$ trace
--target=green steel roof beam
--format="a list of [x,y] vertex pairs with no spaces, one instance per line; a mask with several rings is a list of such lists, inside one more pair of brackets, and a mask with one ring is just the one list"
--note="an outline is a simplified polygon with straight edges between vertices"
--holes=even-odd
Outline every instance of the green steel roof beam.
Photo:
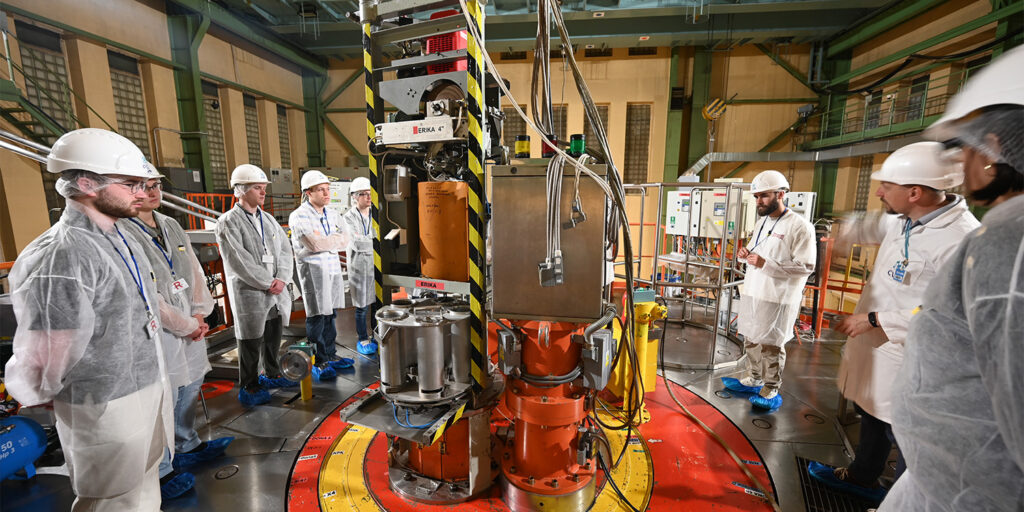
[[167,15],[172,57],[178,65],[174,71],[174,78],[178,107],[181,134],[184,157],[184,165],[188,168],[202,170],[204,188],[205,192],[213,192],[213,179],[208,140],[199,133],[207,131],[199,69],[198,47],[210,24],[209,18],[201,15]]
[[168,0],[168,2],[202,14],[210,18],[213,23],[246,40],[275,54],[296,65],[320,74],[326,74],[326,68],[322,59],[279,39],[268,30],[254,28],[228,10],[215,3],[204,0]]
[[304,111],[308,109],[305,106],[283,98],[281,98],[223,78],[206,72],[200,72],[201,77],[216,82],[228,85],[251,94],[251,95],[268,99],[280,104],[289,106]]
[[799,81],[803,85],[807,86],[807,76],[798,70],[789,63],[773,52],[763,44],[757,43],[754,46],[771,59],[778,65]]
[[731,105],[767,104],[776,104],[817,103],[820,98],[816,97],[805,97],[801,98],[765,98],[743,99],[736,99],[726,100],[726,104]]
[[[357,69],[335,90],[329,95],[322,102],[325,107],[330,104],[344,91],[359,78],[364,76],[364,71],[361,69]],[[365,107],[359,110],[365,112]]]
[[170,60],[133,47],[92,33],[75,27],[8,4],[3,4],[3,10],[9,12],[52,26],[66,32],[76,34],[88,39],[102,43],[106,45],[126,51],[152,61],[160,63],[173,68],[180,68],[180,65]]
[[324,119],[326,126],[342,143],[354,156],[360,157],[365,165],[368,161],[367,156],[359,151],[345,135],[341,131],[334,122],[325,116]]
[[312,167],[326,166],[324,123],[325,116],[323,110],[324,104],[319,100],[326,85],[326,75],[318,74],[303,69],[302,76],[302,84],[305,109],[305,126],[307,149],[307,166]]
[[880,34],[909,20],[933,7],[946,2],[948,0],[905,0],[885,10],[864,23],[852,28],[830,41],[826,55],[829,58],[863,43]]
[[1005,7],[914,45],[857,69],[836,77],[830,81],[829,86],[834,86],[903,59],[913,54],[972,31],[989,24],[1017,14],[1024,13],[1024,1]]

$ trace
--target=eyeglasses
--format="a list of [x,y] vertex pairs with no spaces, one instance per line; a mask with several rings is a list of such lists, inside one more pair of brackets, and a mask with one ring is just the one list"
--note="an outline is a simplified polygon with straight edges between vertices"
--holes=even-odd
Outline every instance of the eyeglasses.
[[146,189],[146,182],[144,181],[122,180],[113,181],[113,184],[120,185],[126,187],[129,191],[129,192],[134,194],[142,191]]
[[357,194],[357,197],[371,197],[371,193],[369,192],[362,192]]
[[162,184],[158,182],[158,183],[155,184],[151,186],[145,186],[145,191],[148,192],[155,190],[162,190]]

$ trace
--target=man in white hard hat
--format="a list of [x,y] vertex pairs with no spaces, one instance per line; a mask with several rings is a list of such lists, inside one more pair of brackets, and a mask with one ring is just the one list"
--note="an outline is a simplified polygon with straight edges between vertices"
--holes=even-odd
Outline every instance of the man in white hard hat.
[[736,256],[745,260],[747,267],[738,310],[738,332],[744,336],[746,364],[740,378],[723,378],[724,386],[732,391],[751,393],[749,400],[754,407],[771,411],[782,405],[782,398],[779,394],[786,357],[785,342],[792,340],[806,278],[814,271],[817,253],[813,226],[801,216],[790,211],[785,205],[785,194],[791,188],[785,177],[777,171],[769,170],[757,174],[751,183],[751,189],[756,201],[757,214],[762,218],[754,226],[752,237]]
[[6,365],[5,384],[12,396],[27,407],[52,402],[58,431],[74,494],[73,511],[158,511],[161,501],[158,474],[159,462],[173,435],[170,390],[158,341],[160,330],[157,293],[150,264],[139,244],[116,227],[115,220],[135,216],[144,198],[146,180],[158,175],[139,149],[126,138],[105,130],[86,128],[66,133],[55,142],[47,160],[47,172],[61,174],[55,188],[68,202],[58,222],[23,249],[9,276],[17,328],[13,342],[13,356]]
[[956,247],[928,289],[907,335],[903,369],[898,373],[893,395],[892,428],[908,465],[878,510],[883,512],[1024,511],[1024,363],[1024,141],[1024,46],[1009,50],[971,78],[949,104],[942,118],[926,130],[925,136],[961,148],[965,174],[964,189],[971,200],[988,208],[981,225]]
[[306,315],[306,335],[315,347],[316,368],[313,376],[318,379],[329,379],[335,370],[352,366],[353,360],[336,355],[336,309],[345,308],[345,284],[341,266],[339,253],[345,249],[348,241],[341,217],[335,210],[326,207],[330,201],[330,179],[320,171],[312,170],[302,175],[300,182],[302,192],[306,200],[289,216],[289,225]]
[[[215,230],[226,277],[238,350],[239,372],[239,401],[246,406],[260,405],[270,402],[268,388],[289,387],[298,384],[282,377],[278,360],[282,337],[282,328],[289,323],[292,302],[289,288],[293,274],[292,250],[286,234],[271,214],[262,210],[269,181],[263,171],[255,165],[241,164],[232,171],[230,182],[238,203],[219,218]],[[261,364],[264,371],[263,376],[258,372]]]
[[[919,142],[896,150],[871,177],[880,183],[876,192],[888,214],[843,226],[839,236],[843,243],[880,244],[875,265],[853,314],[842,319],[835,330],[848,335],[837,379],[839,390],[861,416],[860,437],[854,459],[848,467],[832,468],[812,461],[809,466],[810,475],[830,487],[876,502],[880,501],[886,491],[876,483],[885,468],[892,446],[891,433],[893,384],[902,367],[904,344],[913,309],[920,304],[930,283],[939,273],[939,269],[963,238],[979,225],[963,198],[944,191],[962,184],[962,169],[943,157],[943,146],[936,142]],[[903,471],[900,463],[896,475]]]
[[377,344],[367,330],[367,315],[372,329],[377,325],[374,316],[376,302],[373,255],[373,230],[371,212],[372,199],[370,181],[366,178],[360,177],[353,180],[350,187],[350,193],[354,201],[353,207],[343,216],[349,240],[347,248],[347,265],[352,297],[356,307],[355,318],[358,337],[357,349],[359,353],[367,355],[377,352]]
[[146,182],[146,196],[135,218],[121,219],[116,223],[126,236],[130,234],[142,248],[155,274],[161,327],[161,344],[173,395],[175,441],[173,459],[170,450],[166,451],[159,469],[162,499],[167,500],[179,497],[194,485],[194,475],[184,470],[188,466],[219,457],[234,438],[229,436],[206,441],[201,440],[195,428],[196,409],[204,377],[211,370],[204,338],[210,327],[203,320],[213,311],[214,301],[206,283],[206,277],[184,230],[176,220],[156,211],[162,200],[162,176]]

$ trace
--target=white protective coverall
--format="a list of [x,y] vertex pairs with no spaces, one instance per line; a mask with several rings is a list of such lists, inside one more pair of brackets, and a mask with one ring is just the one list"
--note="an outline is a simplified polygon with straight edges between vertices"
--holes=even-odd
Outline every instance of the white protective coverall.
[[161,236],[155,236],[157,231],[147,226],[139,219],[122,219],[117,223],[123,234],[131,233],[142,247],[152,265],[156,277],[164,353],[169,379],[174,388],[188,385],[202,378],[211,370],[205,340],[193,341],[187,337],[198,328],[199,322],[193,315],[207,316],[212,312],[214,301],[206,285],[205,275],[186,234],[176,220],[154,210],[153,214]]
[[346,249],[347,237],[341,215],[329,208],[324,208],[324,214],[319,214],[307,200],[289,215],[292,247],[295,257],[305,310],[307,317],[333,314],[335,309],[346,308],[345,291],[345,281],[338,253]]
[[[292,298],[287,286],[291,283],[293,276],[293,263],[291,246],[285,232],[270,214],[259,209],[259,221],[237,204],[220,217],[216,225],[215,232],[226,274],[236,339],[248,340],[262,337],[268,314],[273,307],[277,308],[285,327],[289,324]],[[267,293],[275,278],[286,283],[285,290],[276,296]]]
[[[837,378],[838,390],[849,400],[854,402],[870,415],[891,424],[892,387],[903,361],[904,343],[913,309],[922,303],[927,285],[935,278],[941,266],[965,236],[979,225],[962,197],[957,196],[952,207],[927,223],[912,227],[908,240],[904,235],[905,216],[885,215],[847,224],[839,238],[880,244],[874,267],[854,312],[860,314],[875,312],[881,329],[873,329],[847,340]],[[908,263],[902,283],[893,278],[894,265],[904,260],[904,251],[908,246],[909,252]]]
[[[777,220],[765,215],[755,224],[752,237],[747,244],[748,250],[761,256],[766,261],[761,269],[749,264],[741,290],[741,298],[738,309],[738,332],[744,336],[748,359],[747,370],[755,380],[764,380],[766,388],[778,389],[785,361],[784,345],[793,335],[795,322],[799,314],[800,302],[806,280],[815,268],[817,252],[813,226],[801,216],[787,209]],[[759,350],[767,346],[763,360]]]
[[343,217],[346,231],[349,237],[349,242],[347,248],[347,264],[352,297],[355,307],[367,307],[376,301],[375,291],[373,241],[372,219],[362,215],[357,206],[353,206]]
[[1019,511],[1024,509],[1024,321],[1024,196],[1016,196],[986,212],[981,225],[956,248],[925,291],[922,310],[913,317],[905,345],[906,353],[903,369],[897,374],[893,397],[892,428],[909,467],[891,489],[878,511],[890,512]]
[[[13,356],[6,365],[5,383],[10,393],[26,407],[53,402],[57,428],[76,498],[72,510],[159,510],[161,500],[157,469],[165,447],[173,447],[173,435],[170,388],[157,338],[160,328],[156,317],[158,299],[149,264],[141,246],[130,236],[121,237],[112,226],[106,232],[90,219],[81,203],[70,199],[59,221],[22,250],[9,276],[13,305],[18,324],[13,344]],[[146,312],[147,301],[154,316]]]

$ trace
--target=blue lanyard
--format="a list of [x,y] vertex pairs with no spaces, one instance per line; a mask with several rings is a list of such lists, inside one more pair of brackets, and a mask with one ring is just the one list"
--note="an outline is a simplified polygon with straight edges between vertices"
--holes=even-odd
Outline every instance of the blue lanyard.
[[[330,223],[328,219],[326,211],[326,206],[323,210],[322,218],[320,220],[321,225],[325,232],[325,236],[329,236],[331,233]],[[309,206],[312,208],[312,205]]]
[[771,237],[772,233],[780,220],[789,212],[787,207],[773,224],[765,238],[761,240],[761,233],[763,230],[763,228],[767,222],[767,216],[761,226],[756,237],[754,246],[749,249],[751,252],[765,240]]
[[143,300],[147,313],[150,313],[150,308],[145,295],[141,272],[139,269],[137,261],[132,251],[125,238],[116,225],[115,229],[125,245],[134,264],[135,272],[132,274],[132,268],[128,264],[127,260],[112,240],[111,243],[115,250],[121,258],[133,279]]
[[[267,252],[267,249],[265,241],[265,234],[261,208],[256,207],[256,215],[258,215],[260,220],[260,228],[259,232],[265,253]],[[242,209],[243,213],[249,221],[250,225],[255,229],[256,229],[254,221],[252,220],[252,216],[246,211]],[[240,210],[242,208],[239,206]]]
[[909,242],[910,234],[912,227],[912,221],[908,218],[906,221],[904,229],[904,236],[905,240],[903,265],[906,266],[909,262]]
[[[167,250],[159,241],[156,236],[151,236],[153,243],[159,248],[167,263],[171,271],[172,277],[175,277],[175,272],[173,266],[173,262]],[[148,234],[148,232],[144,225],[135,218],[131,218],[129,219],[141,228],[143,232]],[[160,229],[163,234],[165,240],[167,240],[167,235],[165,230],[161,227]]]
[[364,235],[368,236],[370,233],[370,225],[369,216],[367,216],[367,220],[364,224],[362,215],[357,209],[357,213],[359,217],[361,224],[363,228]]

